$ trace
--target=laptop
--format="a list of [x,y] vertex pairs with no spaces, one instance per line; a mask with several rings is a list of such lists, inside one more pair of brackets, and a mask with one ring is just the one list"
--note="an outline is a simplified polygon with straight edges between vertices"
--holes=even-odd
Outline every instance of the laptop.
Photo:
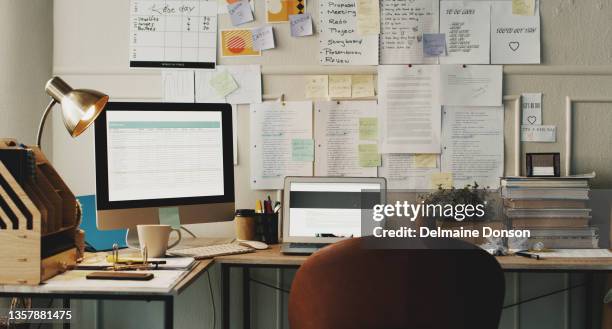
[[341,240],[353,237],[360,237],[362,233],[362,211],[371,212],[373,205],[385,202],[386,194],[386,180],[382,178],[317,177],[286,177],[284,183],[283,214],[282,228],[283,234],[283,244],[280,251],[286,254],[310,254],[327,245]]

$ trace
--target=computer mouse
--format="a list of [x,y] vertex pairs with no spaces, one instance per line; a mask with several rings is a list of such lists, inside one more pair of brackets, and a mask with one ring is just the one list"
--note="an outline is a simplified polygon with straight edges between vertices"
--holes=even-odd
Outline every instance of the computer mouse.
[[269,247],[266,243],[258,241],[239,241],[238,244],[244,246],[253,248],[259,250],[263,250],[268,248]]

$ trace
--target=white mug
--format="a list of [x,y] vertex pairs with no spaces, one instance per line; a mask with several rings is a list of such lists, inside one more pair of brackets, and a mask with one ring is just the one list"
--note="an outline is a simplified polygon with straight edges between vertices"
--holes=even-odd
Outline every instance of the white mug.
[[[146,246],[147,250],[147,256],[150,258],[156,258],[165,257],[167,249],[169,249],[178,245],[181,239],[181,233],[179,229],[175,229],[168,225],[137,225],[138,238],[140,247],[128,245],[129,247],[142,250],[143,246]],[[178,234],[178,239],[170,245],[168,245],[170,233],[174,231]]]

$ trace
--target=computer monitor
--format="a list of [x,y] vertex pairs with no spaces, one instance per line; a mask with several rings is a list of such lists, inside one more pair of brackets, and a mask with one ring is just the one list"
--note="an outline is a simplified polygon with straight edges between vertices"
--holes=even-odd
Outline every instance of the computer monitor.
[[134,227],[138,224],[159,224],[159,207],[178,207],[181,224],[203,223],[232,220],[235,206],[234,189],[233,152],[231,106],[226,104],[109,102],[104,111],[95,122],[96,195],[97,207],[97,227],[103,230]]

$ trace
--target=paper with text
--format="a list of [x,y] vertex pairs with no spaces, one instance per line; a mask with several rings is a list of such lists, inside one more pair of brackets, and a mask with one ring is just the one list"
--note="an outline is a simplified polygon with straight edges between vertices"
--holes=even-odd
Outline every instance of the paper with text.
[[319,58],[322,65],[378,65],[378,35],[361,36],[357,31],[356,5],[354,0],[337,0],[333,1],[319,1],[320,12],[319,33]]
[[441,74],[440,79],[441,85],[440,89],[442,105],[461,106],[498,106],[502,105],[503,98],[502,93],[502,81],[503,77],[502,66],[498,65],[472,65],[464,67],[461,65],[441,65],[440,70]]
[[[391,153],[382,155],[382,165],[378,170],[379,177],[384,177],[387,181],[387,189],[417,189],[421,190],[430,189],[431,174],[439,173],[439,168],[417,168],[414,154],[403,154]],[[434,155],[438,158],[440,156]]]
[[315,175],[320,176],[376,177],[377,172],[375,167],[361,167],[359,163],[358,145],[366,143],[376,144],[376,141],[360,141],[360,118],[367,117],[371,118],[377,116],[376,101],[323,101],[315,103]]
[[351,87],[352,89],[351,75],[329,75],[329,97],[334,98],[350,98],[352,94]]
[[291,37],[296,37],[309,36],[313,34],[313,29],[312,18],[310,13],[303,13],[305,14],[291,15],[289,16],[291,32]]
[[243,24],[254,20],[253,14],[248,0],[238,0],[234,2],[227,5],[227,10],[230,16],[231,21],[233,26],[238,26]]
[[491,32],[491,64],[539,64],[541,60],[540,51],[540,19],[539,10],[536,8],[536,14],[532,16],[518,16],[511,13],[511,2],[492,1]]
[[305,98],[310,99],[324,99],[328,98],[328,92],[329,80],[327,75],[315,75],[306,77]]
[[405,1],[407,0],[380,0],[381,14],[380,59],[380,64],[438,64],[438,58],[425,58],[423,55],[423,46],[422,35],[425,33],[437,33],[439,26],[439,1],[421,0]]
[[254,28],[252,32],[253,42],[253,50],[264,50],[271,49],[275,48],[275,42],[274,37],[273,30],[272,26],[262,26],[264,27]]
[[194,70],[162,70],[162,75],[163,97],[164,102],[179,102],[194,103],[194,98],[195,87],[194,84]]
[[[222,103],[239,104],[262,103],[262,97],[261,70],[260,65],[218,65],[215,70],[196,70],[195,75],[196,103]],[[209,82],[216,72],[221,72],[225,70],[230,73],[238,86],[238,88],[230,94],[224,97],[218,96]]]
[[440,33],[444,33],[446,37],[447,56],[440,57],[440,64],[489,64],[490,42],[490,6],[489,1],[440,1]]
[[442,139],[441,172],[452,172],[455,188],[462,188],[469,184],[473,186],[476,181],[481,188],[499,188],[499,178],[504,175],[504,107],[447,107],[443,108],[442,129]]
[[359,34],[364,36],[367,35],[376,35],[380,33],[380,15],[379,0],[355,0],[356,4],[357,12],[357,29]]
[[552,143],[556,142],[556,126],[552,125],[521,125],[521,142],[543,142]]
[[381,148],[382,153],[440,153],[440,127],[441,113],[439,97],[439,83],[440,71],[438,65],[415,65],[411,67],[403,65],[380,65],[378,69],[378,88]]
[[351,78],[351,82],[352,86],[351,87],[352,91],[351,96],[353,98],[358,98],[373,97],[375,96],[374,77],[371,75],[353,75]]
[[255,190],[266,189],[282,189],[285,176],[312,176],[313,172],[312,162],[292,160],[293,139],[312,139],[312,102],[308,101],[299,102],[265,102],[258,104],[251,104],[250,109],[251,177],[251,188]]
[[525,93],[521,95],[522,111],[522,125],[542,125],[542,93]]

